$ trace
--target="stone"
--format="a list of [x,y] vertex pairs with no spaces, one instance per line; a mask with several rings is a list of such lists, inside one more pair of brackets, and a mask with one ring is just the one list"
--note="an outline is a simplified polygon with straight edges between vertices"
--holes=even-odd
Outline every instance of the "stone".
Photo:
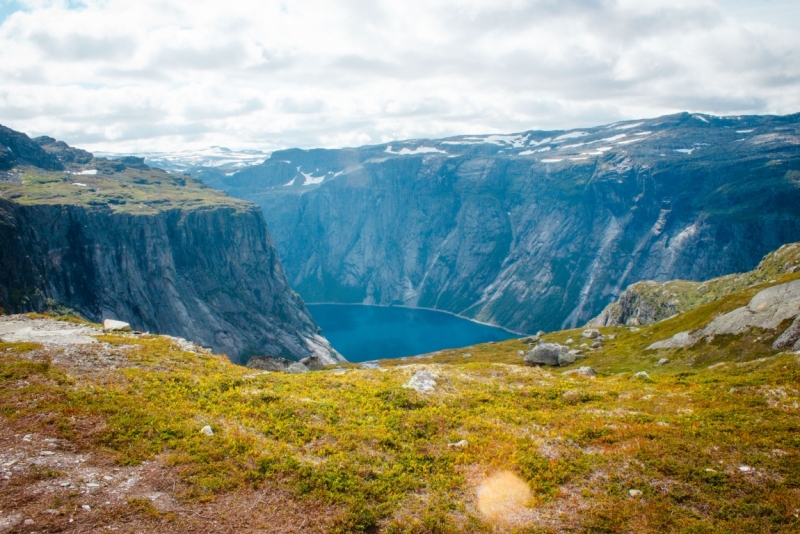
[[649,374],[645,371],[641,371],[634,374],[633,377],[642,380],[650,380]]
[[121,321],[109,319],[105,319],[103,322],[103,326],[104,330],[109,331],[132,331],[131,327],[129,323]]
[[521,341],[525,343],[537,343],[540,339],[541,338],[537,335],[531,335],[533,336],[529,336],[521,338]]
[[471,358],[472,356],[472,354],[470,353],[466,353],[461,356],[464,358]]
[[776,340],[772,345],[773,349],[779,350],[786,349],[793,346],[800,341],[800,315],[797,316],[793,322]]
[[559,366],[559,356],[563,353],[568,353],[568,348],[556,343],[541,343],[526,354],[524,358],[524,363],[531,366],[540,365]]
[[309,357],[299,361],[310,371],[316,371],[323,370],[325,365],[321,358],[316,355],[313,355]]
[[629,492],[630,497],[636,498],[642,496],[642,491],[635,489],[630,489]]
[[741,334],[752,328],[757,328],[775,330],[784,321],[797,318],[800,313],[800,279],[791,282],[770,287],[756,294],[746,306],[715,318],[703,330],[701,336],[708,338],[720,335]]
[[565,341],[565,345],[567,345],[568,346],[573,344],[574,342],[575,341],[571,338],[569,338]]
[[582,336],[583,338],[594,339],[600,336],[601,336],[601,334],[599,330],[595,329],[587,329],[583,331]]
[[24,526],[31,526],[35,524],[34,520],[30,519],[26,519],[23,523]]
[[561,352],[558,356],[558,362],[559,366],[565,366],[573,364],[578,359],[575,355],[570,352]]
[[460,441],[453,443],[448,444],[449,449],[450,448],[464,448],[468,446],[468,441],[466,440],[460,440]]
[[539,330],[541,331],[538,331],[536,335],[540,338],[547,333],[543,332],[545,331]]
[[525,352],[522,350],[518,350],[518,356],[524,357]]
[[202,428],[200,432],[205,435],[208,436],[213,436],[214,434],[213,430],[212,429],[209,425],[207,425]]
[[573,355],[577,359],[581,359],[585,358],[583,351],[577,349],[569,350],[569,354]]
[[91,506],[87,504],[85,504],[81,506],[82,509],[87,511],[91,510]]
[[418,370],[412,377],[403,387],[413,389],[420,393],[425,393],[433,390],[436,386],[435,378],[432,374],[425,370]]
[[699,337],[689,331],[684,331],[677,334],[668,339],[651,344],[644,350],[663,350],[693,346],[698,341]]
[[660,358],[656,364],[656,365],[661,366],[665,365],[670,363],[670,360],[666,358]]
[[596,373],[593,368],[589,367],[580,367],[579,369],[575,369],[567,371],[561,374],[564,376],[575,376],[589,378],[596,378]]
[[598,341],[594,343],[590,346],[594,349],[598,349],[602,348],[602,343]]
[[303,363],[299,362],[292,362],[286,370],[286,373],[291,374],[295,374],[306,373],[310,371]]

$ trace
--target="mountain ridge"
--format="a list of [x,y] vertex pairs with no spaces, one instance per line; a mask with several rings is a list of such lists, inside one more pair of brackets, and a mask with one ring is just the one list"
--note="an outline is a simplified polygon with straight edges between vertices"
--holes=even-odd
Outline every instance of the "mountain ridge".
[[436,140],[415,140],[354,148],[275,151],[266,162],[229,175],[197,174],[206,183],[261,205],[292,284],[306,300],[419,306],[441,309],[517,331],[553,330],[586,323],[636,280],[704,279],[752,269],[767,252],[800,238],[800,134],[800,115],[723,117],[687,113],[569,131],[459,136]]

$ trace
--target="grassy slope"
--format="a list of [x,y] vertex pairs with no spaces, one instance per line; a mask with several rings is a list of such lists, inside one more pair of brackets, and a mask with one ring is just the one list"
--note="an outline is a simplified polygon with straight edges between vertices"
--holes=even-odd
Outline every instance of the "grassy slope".
[[[757,285],[776,280],[792,270],[800,269],[800,243],[791,243],[766,256],[755,270],[745,273],[728,275],[703,282],[677,280],[661,283],[650,281],[637,282],[625,290],[637,294],[640,303],[649,303],[653,309],[660,312],[656,317],[657,321],[662,320],[675,313],[685,312],[718,300],[732,293]],[[619,303],[609,304],[608,310],[619,309]]]
[[[174,208],[194,208],[206,206],[226,206],[244,208],[250,203],[229,197],[223,193],[212,189],[185,175],[172,175],[160,170],[129,168],[119,171],[106,169],[107,174],[102,171],[96,175],[73,175],[63,172],[52,172],[30,167],[19,167],[13,171],[21,183],[0,182],[0,197],[22,204],[77,205],[87,207],[107,207],[116,212],[126,212],[136,214],[152,214],[162,210]],[[72,185],[75,183],[84,183],[86,187]]]
[[[187,503],[222,499],[246,489],[279,485],[300,501],[318,502],[338,510],[328,531],[351,532],[798,532],[800,507],[800,357],[768,350],[773,334],[756,334],[670,354],[676,363],[656,368],[652,363],[665,353],[643,352],[645,346],[747,301],[755,288],[634,333],[622,328],[603,329],[618,336],[582,362],[600,370],[597,380],[562,377],[561,371],[522,367],[517,351],[527,347],[518,340],[444,352],[425,358],[390,361],[380,370],[326,371],[302,375],[259,373],[229,364],[224,358],[180,352],[165,338],[100,337],[110,345],[133,345],[126,353],[131,366],[96,377],[75,375],[40,360],[47,355],[29,343],[0,345],[0,416],[18,432],[35,431],[73,440],[86,449],[110,452],[122,466],[156,458],[177,470],[182,481],[177,497]],[[488,523],[475,508],[475,489],[488,473],[508,469],[520,475],[534,491],[529,514],[518,517],[513,527]],[[440,376],[435,392],[423,395],[401,387],[421,365]],[[549,340],[579,339],[579,332],[560,332],[546,336]],[[631,378],[631,371],[648,370],[650,381]],[[207,423],[217,432],[211,438],[198,432]],[[178,520],[168,514],[156,517],[165,524]],[[447,446],[464,439],[469,443],[464,449]],[[644,492],[641,498],[629,497],[630,488]],[[94,430],[86,434],[84,421],[94,421]],[[709,362],[732,362],[709,369]]]

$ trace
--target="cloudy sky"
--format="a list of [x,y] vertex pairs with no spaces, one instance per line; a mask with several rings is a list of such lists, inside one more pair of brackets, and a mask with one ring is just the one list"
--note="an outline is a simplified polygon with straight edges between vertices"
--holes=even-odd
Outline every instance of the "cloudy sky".
[[87,149],[113,151],[169,151],[219,145],[236,149],[362,145],[398,139],[588,126],[685,110],[719,114],[800,113],[800,0],[93,0],[0,0],[0,123],[33,135],[49,134]]

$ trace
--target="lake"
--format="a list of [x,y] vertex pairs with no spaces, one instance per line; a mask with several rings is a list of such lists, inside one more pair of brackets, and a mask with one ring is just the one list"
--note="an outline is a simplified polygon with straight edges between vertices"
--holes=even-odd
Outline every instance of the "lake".
[[322,333],[349,362],[360,362],[422,354],[444,349],[463,347],[491,341],[500,341],[521,336],[499,328],[481,324],[446,313],[431,310],[361,305],[307,304],[309,311],[322,329]]

